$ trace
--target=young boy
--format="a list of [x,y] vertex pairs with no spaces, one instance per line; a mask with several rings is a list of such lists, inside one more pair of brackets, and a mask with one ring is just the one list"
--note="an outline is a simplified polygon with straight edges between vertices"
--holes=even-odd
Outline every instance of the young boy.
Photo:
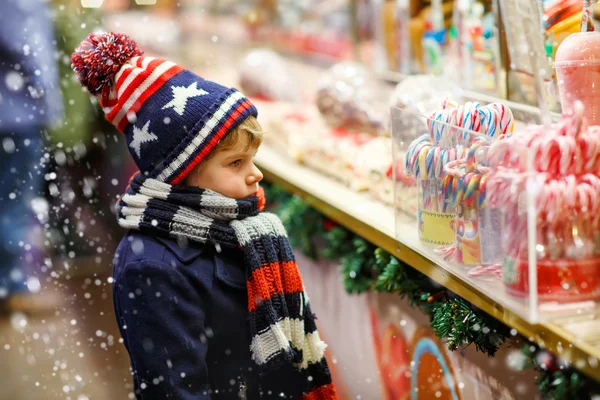
[[121,33],[90,34],[72,55],[73,67],[82,85],[97,97],[107,117],[126,137],[128,148],[139,169],[118,205],[119,224],[130,230],[120,243],[114,259],[114,304],[119,327],[131,360],[137,399],[337,399],[324,355],[325,345],[320,339],[290,246],[281,223],[275,216],[262,212],[264,197],[259,185],[262,175],[252,160],[262,140],[262,129],[256,120],[257,110],[240,92],[203,79],[171,62],[144,56],[134,41]]

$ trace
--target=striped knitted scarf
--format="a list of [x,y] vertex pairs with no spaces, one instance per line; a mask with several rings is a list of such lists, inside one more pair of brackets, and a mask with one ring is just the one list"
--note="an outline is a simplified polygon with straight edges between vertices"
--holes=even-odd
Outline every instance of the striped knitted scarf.
[[247,268],[248,307],[252,357],[263,373],[274,370],[284,363],[290,362],[304,374],[306,381],[303,399],[337,399],[324,355],[325,343],[320,339],[295,259],[284,228],[280,220],[273,214],[261,212],[265,205],[264,193],[262,189],[254,196],[238,200],[226,197],[213,191],[179,185],[171,185],[145,177],[138,173],[132,178],[126,193],[117,204],[119,226],[153,235],[175,238],[183,237],[201,243],[210,243],[242,249]]

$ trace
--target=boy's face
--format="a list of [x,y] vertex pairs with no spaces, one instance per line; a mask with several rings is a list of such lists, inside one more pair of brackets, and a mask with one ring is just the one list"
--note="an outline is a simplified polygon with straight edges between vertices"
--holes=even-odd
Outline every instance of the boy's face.
[[253,158],[258,149],[246,149],[248,139],[244,137],[244,140],[233,148],[216,152],[212,158],[198,166],[193,172],[189,174],[185,181],[188,186],[196,186],[205,189],[209,189],[231,198],[238,199],[244,198],[255,194],[258,190],[258,183],[262,180],[263,176],[262,172],[254,165]]

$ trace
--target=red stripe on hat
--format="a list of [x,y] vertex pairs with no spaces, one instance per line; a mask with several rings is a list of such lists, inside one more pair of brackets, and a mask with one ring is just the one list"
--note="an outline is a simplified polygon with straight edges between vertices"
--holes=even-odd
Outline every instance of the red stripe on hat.
[[[117,92],[117,88],[121,86],[124,82],[127,77],[135,70],[135,66],[129,64],[130,67],[123,70],[123,71],[119,77],[118,81],[114,85],[114,91]],[[100,105],[104,108],[109,107],[113,107],[118,104],[118,93],[115,93],[115,98],[107,99],[103,101],[101,96],[100,100]],[[141,58],[146,58],[144,57],[138,57],[137,61]]]
[[[174,65],[166,71],[151,84],[140,96],[132,105],[128,111],[128,113],[131,112],[135,113],[141,108],[145,101],[163,86],[165,82],[180,72],[184,70],[184,68],[178,65]],[[118,124],[117,129],[122,132],[123,132],[129,121],[126,114]]]
[[117,81],[115,87],[119,87],[123,85],[124,82],[127,78],[135,69],[136,68],[132,66],[132,67],[127,68],[122,72]]
[[146,58],[142,56],[143,57],[139,57],[137,61],[136,59],[136,65],[131,65],[131,68],[128,68],[125,70],[123,72],[120,76],[116,83],[116,87],[118,87],[122,85],[127,77],[128,76],[134,71],[137,66],[137,62],[141,59]]
[[186,167],[181,173],[171,181],[171,184],[179,184],[210,152],[229,130],[230,128],[237,119],[245,110],[251,106],[251,103],[246,99],[240,104],[223,124],[219,130],[196,156]]
[[147,57],[143,56],[140,56],[136,61],[135,65],[133,65],[125,70],[123,72],[119,77],[118,81],[116,83],[115,88],[118,88],[124,84],[124,82],[131,73],[137,68],[141,67],[143,60]]
[[136,67],[141,68],[143,66],[143,62],[146,58],[146,56],[140,56],[136,61]]
[[[159,59],[155,59],[148,64],[147,68],[134,78],[125,91],[118,99],[118,105],[114,108],[113,108],[109,114],[108,113],[106,117],[112,124],[114,119],[118,113],[129,99],[129,98],[138,87],[141,84],[148,78],[157,67],[167,61]],[[140,61],[138,59],[138,64]],[[118,92],[118,86],[117,89]]]
[[104,102],[100,97],[100,104],[103,108],[116,106],[118,103],[118,95],[117,88],[121,86],[126,78],[131,74],[135,67],[131,66],[131,67],[124,69],[119,78],[117,82],[112,89],[115,91],[115,97],[104,100]]
[[262,267],[253,271],[251,277],[247,282],[248,298],[248,308],[249,312],[254,311],[261,302],[279,294],[290,294],[303,291],[303,285],[301,277],[295,261],[289,261],[285,262],[275,262],[263,265]]

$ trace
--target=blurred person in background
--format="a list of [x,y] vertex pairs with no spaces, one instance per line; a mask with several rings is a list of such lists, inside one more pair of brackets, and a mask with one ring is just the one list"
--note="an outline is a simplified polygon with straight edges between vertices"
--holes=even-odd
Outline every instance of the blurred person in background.
[[41,289],[40,280],[35,276],[44,260],[42,229],[32,208],[32,201],[41,197],[44,185],[44,172],[43,155],[45,130],[62,117],[62,101],[59,87],[55,53],[56,42],[54,38],[51,15],[47,2],[40,0],[3,0],[0,4],[0,225],[0,308],[15,311],[35,311],[52,308],[56,305],[56,295],[33,296]]

